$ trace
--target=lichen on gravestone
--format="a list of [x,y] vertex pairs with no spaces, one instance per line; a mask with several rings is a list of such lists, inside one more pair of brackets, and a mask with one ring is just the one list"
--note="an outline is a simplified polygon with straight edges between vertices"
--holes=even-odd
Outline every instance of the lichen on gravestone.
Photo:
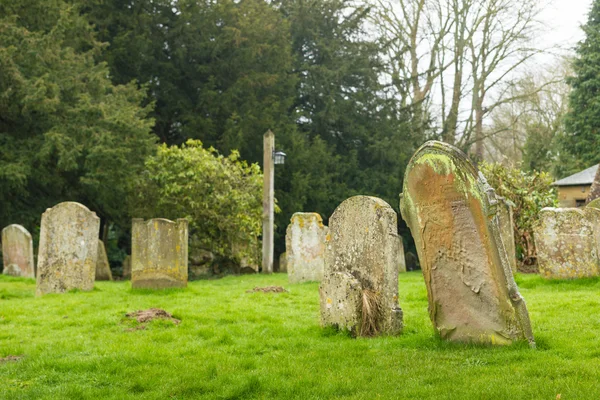
[[403,329],[403,314],[398,302],[398,274],[405,266],[402,242],[397,232],[397,215],[385,201],[371,196],[354,196],[341,203],[329,219],[329,232],[325,256],[325,269],[324,278],[319,289],[320,295],[321,322],[323,326],[332,326],[349,331],[356,336],[361,335],[370,336],[380,334],[399,334]]
[[286,267],[288,274],[289,283],[299,283],[313,281],[321,282],[323,276],[325,257],[325,243],[328,232],[328,228],[323,225],[321,216],[317,213],[294,213],[286,231]]
[[45,211],[42,216],[41,223],[36,290],[36,295],[42,295],[48,293],[62,293],[74,289],[88,291],[93,289],[97,259],[100,221],[96,214],[81,204],[74,202],[63,202]]
[[3,268],[3,274],[31,278],[35,277],[33,250],[33,244],[31,234],[21,225],[14,224],[6,227],[2,230],[2,246]]
[[157,218],[146,221],[139,219],[132,219],[132,234],[131,275],[132,288],[142,288],[157,289],[175,287],[187,287],[188,277],[188,223],[186,219],[179,219],[175,222],[161,218]]
[[427,288],[430,318],[436,330],[443,339],[455,341],[505,344],[525,339],[535,346],[527,308],[514,280],[508,254],[501,236],[498,214],[499,200],[483,176],[459,149],[445,143],[430,141],[421,146],[412,157],[406,170],[400,204],[401,215],[410,229],[416,245],[418,256]]

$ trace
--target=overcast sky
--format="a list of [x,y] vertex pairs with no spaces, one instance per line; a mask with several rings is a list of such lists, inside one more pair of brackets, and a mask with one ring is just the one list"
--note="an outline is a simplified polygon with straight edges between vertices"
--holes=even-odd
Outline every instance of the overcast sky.
[[579,26],[587,21],[587,14],[592,3],[592,0],[553,0],[551,5],[545,8],[540,17],[546,26],[544,34],[544,40],[548,46],[555,45],[559,45],[565,48],[573,48],[577,42],[583,38],[583,33]]

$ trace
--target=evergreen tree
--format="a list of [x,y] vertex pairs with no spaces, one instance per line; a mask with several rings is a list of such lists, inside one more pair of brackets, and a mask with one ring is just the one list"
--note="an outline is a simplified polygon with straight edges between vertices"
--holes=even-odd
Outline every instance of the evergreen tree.
[[45,209],[65,200],[79,201],[97,213],[105,224],[108,220],[130,225],[123,203],[133,176],[142,168],[144,159],[154,148],[155,139],[151,132],[152,120],[146,117],[151,108],[139,106],[146,96],[133,85],[113,85],[108,78],[109,72],[105,64],[95,62],[94,58],[103,48],[96,40],[88,21],[80,15],[79,10],[59,0],[44,2],[20,1],[0,1],[0,121],[0,227],[12,223],[22,223],[31,229],[37,225],[41,214]]
[[569,111],[565,119],[567,133],[562,139],[561,143],[564,150],[571,157],[566,157],[572,164],[566,172],[571,172],[587,168],[600,161],[600,111],[600,0],[594,0],[589,14],[587,23],[582,27],[586,38],[576,46],[576,57],[573,63],[574,76],[566,80],[572,88],[569,100]]

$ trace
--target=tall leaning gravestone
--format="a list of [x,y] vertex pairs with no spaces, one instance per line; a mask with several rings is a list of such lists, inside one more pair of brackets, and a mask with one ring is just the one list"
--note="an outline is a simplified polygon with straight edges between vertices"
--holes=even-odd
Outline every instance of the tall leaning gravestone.
[[323,225],[321,216],[317,213],[294,213],[288,226],[286,233],[286,250],[288,279],[290,283],[298,283],[312,281],[321,281],[323,277],[325,258],[325,243],[328,232],[328,228]]
[[385,201],[374,197],[364,196],[354,196],[341,203],[334,212],[329,220],[329,232],[325,257],[325,268],[324,277],[319,290],[320,298],[321,321],[323,326],[332,326],[350,331],[354,336],[370,336],[382,333],[394,335],[401,332],[403,325],[403,314],[398,304],[398,273],[405,268],[402,241],[397,232],[397,215]]
[[100,220],[95,214],[86,207],[76,202],[63,202],[45,211],[42,215],[38,259],[37,284],[36,294],[41,295],[49,293],[61,293],[72,289],[93,290],[97,257]]
[[402,216],[408,225],[415,241],[428,293],[430,319],[442,338],[454,341],[508,344],[516,340],[527,339],[531,346],[535,345],[525,301],[520,295],[512,274],[510,263],[501,238],[497,214],[498,201],[494,191],[463,153],[454,147],[441,142],[431,141],[421,146],[412,157],[406,171],[400,205]]
[[131,275],[132,288],[146,288],[157,289],[175,287],[187,287],[188,275],[188,223],[186,219],[179,219],[175,222],[165,219],[159,218],[146,221],[142,219],[132,219],[132,236]]
[[23,226],[14,224],[6,227],[2,231],[2,245],[3,267],[3,274],[31,278],[35,278],[32,236]]

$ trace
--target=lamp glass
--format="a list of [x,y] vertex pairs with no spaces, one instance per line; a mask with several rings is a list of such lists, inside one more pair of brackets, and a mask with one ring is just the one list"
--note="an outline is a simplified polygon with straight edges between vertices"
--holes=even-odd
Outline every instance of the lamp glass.
[[275,151],[273,154],[273,158],[275,166],[276,165],[281,165],[285,163],[285,159],[286,155],[284,152],[280,151]]

